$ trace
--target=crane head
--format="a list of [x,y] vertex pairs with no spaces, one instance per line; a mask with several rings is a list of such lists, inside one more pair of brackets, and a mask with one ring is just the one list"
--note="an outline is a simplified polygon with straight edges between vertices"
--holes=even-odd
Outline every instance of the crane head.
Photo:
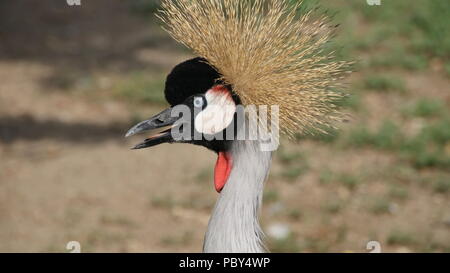
[[132,149],[143,149],[166,143],[185,143],[203,146],[219,154],[215,172],[215,181],[216,189],[219,193],[224,186],[231,168],[231,157],[228,151],[238,128],[236,107],[241,103],[239,97],[232,92],[232,88],[221,81],[221,76],[205,59],[195,58],[177,65],[167,77],[165,89],[165,97],[170,107],[158,114],[136,125],[127,132],[126,138],[137,134],[147,134],[145,140]]
[[[342,89],[341,81],[349,72],[351,62],[341,61],[336,58],[334,51],[329,48],[336,26],[332,24],[327,15],[313,14],[313,10],[304,11],[302,1],[274,0],[256,0],[252,1],[230,0],[201,0],[197,1],[177,0],[162,0],[161,10],[158,15],[164,25],[164,29],[176,40],[192,50],[199,57],[182,63],[175,67],[167,78],[165,92],[166,98],[171,107],[151,118],[138,124],[129,131],[127,136],[145,132],[149,135],[143,143],[136,145],[135,149],[147,148],[164,143],[188,143],[205,146],[219,154],[217,169],[226,174],[230,168],[228,152],[234,140],[230,141],[227,133],[241,131],[239,121],[247,122],[240,115],[239,105],[262,107],[278,107],[275,130],[292,138],[299,134],[311,132],[327,132],[323,128],[334,127],[334,123],[345,120],[344,114],[339,111],[340,102],[347,96]],[[271,118],[258,109],[253,120],[264,129],[265,121]],[[220,189],[221,183],[216,183],[216,188]],[[226,137],[216,138],[218,134]],[[178,138],[177,132],[183,136]]]
[[216,152],[226,152],[231,142],[223,137],[227,130],[233,125],[233,133],[236,126],[235,121],[236,107],[239,103],[239,97],[231,92],[231,86],[224,84],[220,79],[220,74],[202,58],[194,58],[176,66],[167,77],[165,89],[165,97],[170,107],[147,120],[141,122],[128,131],[127,137],[138,134],[148,133],[146,140],[133,148],[140,149],[152,147],[164,143],[188,143],[203,146]]

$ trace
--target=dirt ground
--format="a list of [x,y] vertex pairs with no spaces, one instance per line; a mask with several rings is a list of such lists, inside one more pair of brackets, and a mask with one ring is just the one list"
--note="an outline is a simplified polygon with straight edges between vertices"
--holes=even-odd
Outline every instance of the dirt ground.
[[[0,252],[67,252],[66,245],[68,241],[80,241],[83,252],[200,252],[209,215],[217,197],[211,179],[216,156],[205,149],[188,145],[164,145],[150,150],[130,151],[136,139],[126,140],[123,136],[138,118],[149,117],[162,106],[135,104],[108,93],[130,71],[168,72],[173,65],[190,57],[146,18],[131,15],[124,1],[83,1],[82,8],[61,7],[61,1],[55,1],[55,8],[49,11],[48,6],[24,1],[11,1],[0,6],[0,80]],[[337,149],[307,139],[299,144],[284,142],[284,150],[298,151],[308,157],[308,172],[292,181],[281,175],[285,164],[277,155],[267,187],[262,220],[264,230],[276,225],[288,226],[296,245],[271,243],[280,251],[335,252],[366,252],[367,241],[380,240],[384,251],[401,252],[450,250],[450,199],[448,194],[438,194],[405,178],[409,196],[408,200],[390,203],[388,214],[373,214],[367,208],[372,200],[388,191],[387,176],[399,176],[408,171],[395,169],[396,161],[388,154],[366,148],[349,150]],[[408,86],[416,95],[430,94],[448,101],[450,80],[431,71],[405,76]],[[362,174],[366,182],[354,190],[339,185],[320,183],[324,168],[337,172]],[[401,97],[386,100],[386,94],[372,94],[363,100],[368,113],[379,112],[380,105],[395,104]],[[397,229],[413,237],[402,243],[387,243]],[[346,200],[344,208],[333,214],[333,200]],[[26,16],[4,16],[7,12]]]

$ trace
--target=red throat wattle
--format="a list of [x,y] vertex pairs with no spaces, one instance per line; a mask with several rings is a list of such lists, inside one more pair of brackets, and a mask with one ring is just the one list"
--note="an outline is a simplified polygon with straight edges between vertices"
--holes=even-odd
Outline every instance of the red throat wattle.
[[220,193],[224,187],[227,181],[231,171],[232,165],[232,159],[230,154],[225,152],[219,152],[218,154],[218,158],[216,163],[214,175],[214,180],[215,188],[218,193]]

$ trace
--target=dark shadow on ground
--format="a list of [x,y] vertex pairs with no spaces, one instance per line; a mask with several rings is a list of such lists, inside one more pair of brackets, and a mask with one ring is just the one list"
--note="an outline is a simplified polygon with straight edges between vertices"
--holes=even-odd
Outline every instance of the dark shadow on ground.
[[21,140],[32,141],[36,141],[46,139],[77,143],[93,143],[111,140],[123,141],[127,129],[133,124],[125,124],[115,123],[104,125],[100,125],[85,123],[66,123],[55,120],[37,120],[28,115],[16,117],[0,117],[0,142],[8,144]]
[[138,0],[81,0],[81,6],[69,6],[65,0],[49,0],[41,1],[19,0],[1,0],[0,5],[0,60],[13,61],[22,61],[43,63],[52,67],[52,75],[42,80],[43,85],[60,89],[69,88],[77,78],[87,75],[96,70],[110,70],[116,72],[126,72],[143,69],[161,71],[161,62],[149,60],[144,62],[137,57],[139,51],[143,49],[151,49],[180,50],[179,46],[154,23],[154,16],[150,13],[144,16],[132,11],[132,5]]

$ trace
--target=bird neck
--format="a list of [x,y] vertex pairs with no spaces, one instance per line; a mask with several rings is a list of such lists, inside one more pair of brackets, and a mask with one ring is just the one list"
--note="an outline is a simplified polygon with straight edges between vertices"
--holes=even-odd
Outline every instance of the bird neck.
[[246,141],[235,141],[232,145],[230,153],[233,161],[231,171],[225,186],[222,191],[216,204],[208,226],[203,249],[205,252],[212,253],[237,253],[256,253],[265,252],[265,248],[263,242],[263,234],[259,224],[258,216],[262,200],[264,182],[268,175],[271,162],[271,152],[263,152],[260,148],[260,142],[256,141]]

